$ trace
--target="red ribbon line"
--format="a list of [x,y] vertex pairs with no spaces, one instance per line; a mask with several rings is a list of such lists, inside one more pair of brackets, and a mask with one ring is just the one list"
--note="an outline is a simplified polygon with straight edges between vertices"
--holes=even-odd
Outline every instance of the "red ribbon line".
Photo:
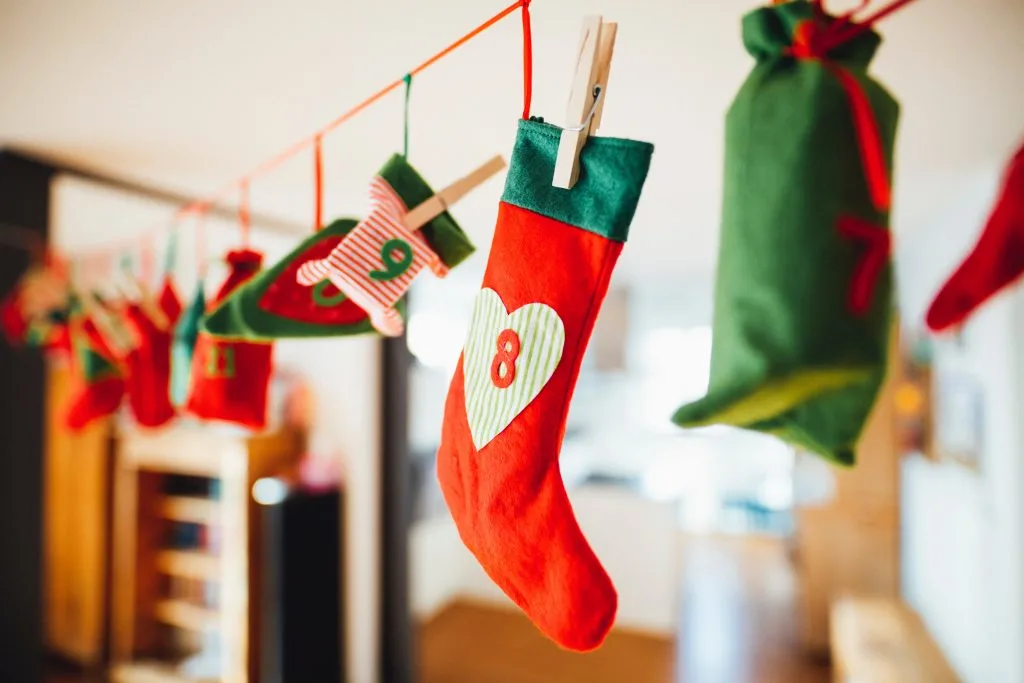
[[322,225],[323,203],[323,170],[322,147],[322,136],[317,136],[314,143],[314,231],[318,231]]
[[[314,144],[317,140],[337,128],[404,84],[404,76],[390,83],[346,111],[324,126],[256,166],[247,173],[228,183],[205,198],[193,201],[180,207],[173,213],[169,223],[146,230],[155,233],[178,228],[177,223],[182,217],[192,214],[205,214],[227,195],[248,185],[251,180],[272,170]],[[530,32],[529,0],[517,0],[415,67],[407,71],[411,75],[417,75],[516,11],[522,9],[523,13],[524,49],[524,117],[528,115],[532,93],[532,44]],[[136,237],[96,250],[83,250],[78,257],[84,259],[129,248],[140,238]]]
[[[891,206],[891,186],[885,156],[884,146],[873,109],[860,81],[842,66],[829,60],[824,45],[831,34],[831,26],[819,32],[820,23],[806,20],[795,28],[793,45],[789,52],[794,58],[818,61],[838,80],[849,102],[861,162],[870,199],[877,211],[887,213]],[[854,268],[848,298],[848,306],[855,315],[864,315],[870,309],[879,277],[891,252],[891,237],[889,231],[880,226],[852,216],[841,216],[837,224],[838,233],[847,239],[863,242],[868,250]]]

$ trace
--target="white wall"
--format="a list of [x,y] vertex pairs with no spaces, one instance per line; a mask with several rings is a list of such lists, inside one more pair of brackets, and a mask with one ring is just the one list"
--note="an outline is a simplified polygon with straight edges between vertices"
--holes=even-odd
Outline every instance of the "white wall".
[[[353,683],[374,683],[377,679],[377,654],[379,575],[379,404],[379,344],[374,336],[357,338],[278,342],[275,347],[275,369],[299,374],[312,384],[317,400],[317,418],[311,442],[318,455],[341,457],[346,475],[348,544],[345,551],[348,586],[344,599],[349,609],[345,615],[349,664],[348,679]],[[173,207],[68,176],[60,176],[54,181],[52,195],[52,239],[57,248],[73,256],[80,251],[133,237],[166,221]],[[205,224],[211,265],[205,289],[211,295],[227,271],[216,258],[238,244],[238,229],[229,221],[209,217]],[[179,264],[174,273],[181,297],[187,301],[194,293],[197,268],[193,225],[184,224],[179,232]],[[253,226],[252,245],[264,253],[267,264],[285,254],[303,234],[292,237],[269,233],[257,224]],[[156,246],[162,251],[165,243],[161,238]]]
[[[681,581],[681,549],[673,505],[647,500],[626,490],[600,486],[583,486],[570,491],[570,498],[580,526],[616,586],[619,602],[616,627],[671,637],[678,622],[679,592]],[[427,618],[454,599],[468,599],[510,607],[514,605],[486,574],[472,555],[462,544],[451,518],[445,514],[416,524],[412,530],[410,553],[411,597],[414,615],[421,619]]]
[[[964,329],[964,344],[960,350],[939,344],[935,359],[936,369],[954,367],[979,381],[984,403],[983,438],[980,473],[953,463],[935,463],[918,457],[905,461],[902,474],[902,586],[905,599],[921,613],[932,633],[966,683],[1019,683],[1024,680],[1024,563],[1024,514],[1020,500],[1024,492],[1024,367],[1024,291],[1019,286],[986,304]],[[1000,170],[994,166],[964,174],[961,194],[936,204],[934,220],[917,234],[920,238],[902,246],[899,256],[900,295],[905,327],[920,327],[930,299],[977,239],[996,190]]]

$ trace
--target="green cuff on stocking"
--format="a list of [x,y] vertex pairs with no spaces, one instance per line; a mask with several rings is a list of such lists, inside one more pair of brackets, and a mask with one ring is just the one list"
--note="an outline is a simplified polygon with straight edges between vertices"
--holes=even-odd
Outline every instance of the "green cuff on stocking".
[[[326,280],[314,287],[303,287],[296,282],[296,274],[301,265],[312,259],[324,259],[359,223],[358,219],[342,218],[333,222],[306,239],[281,260],[240,287],[203,321],[203,330],[216,337],[252,340],[345,336],[375,332],[366,313]],[[476,249],[448,211],[433,219],[420,229],[420,233],[446,266],[453,268],[470,256]],[[387,161],[378,173],[395,191],[410,210],[436,194],[404,157],[396,154]],[[404,315],[403,301],[395,308]]]
[[579,228],[585,229],[617,242],[625,242],[649,167],[654,148],[650,143],[620,138],[589,137],[580,155],[580,174],[576,185],[570,190],[554,187],[552,183],[559,142],[562,129],[538,119],[521,120],[503,195],[502,201]]

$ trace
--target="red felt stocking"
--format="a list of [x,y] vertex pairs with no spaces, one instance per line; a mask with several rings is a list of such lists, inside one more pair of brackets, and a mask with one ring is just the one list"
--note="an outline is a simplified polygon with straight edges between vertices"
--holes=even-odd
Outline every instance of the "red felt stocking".
[[614,586],[578,527],[557,464],[570,402],[590,334],[629,226],[647,170],[652,147],[633,141],[592,138],[584,152],[580,181],[572,191],[553,189],[551,184],[559,130],[535,121],[522,121],[486,271],[474,308],[469,336],[449,390],[437,467],[443,493],[463,540],[493,580],[511,597],[545,634],[567,649],[588,650],[599,646],[614,621],[618,601]]
[[113,414],[121,404],[125,391],[125,384],[122,373],[109,347],[91,319],[81,319],[76,315],[69,327],[72,346],[74,350],[73,377],[75,385],[65,411],[65,422],[71,430],[83,429],[95,421]]
[[[215,337],[202,330],[197,340],[192,363],[191,389],[186,408],[191,413],[203,419],[223,421],[258,430],[265,426],[268,389],[272,366],[272,344],[229,340]],[[232,291],[257,273],[263,257],[257,252],[243,250],[232,252],[227,256],[230,269],[228,277],[219,290],[211,308],[215,309]]]
[[181,312],[181,305],[168,278],[160,294],[158,306],[167,320],[156,321],[139,305],[129,305],[126,316],[138,339],[138,343],[126,359],[128,371],[127,386],[130,407],[137,423],[141,426],[151,428],[163,426],[174,418],[175,412],[170,396],[171,351],[173,325]]
[[944,285],[931,305],[926,317],[927,326],[934,331],[941,331],[961,323],[989,298],[1020,277],[1024,270],[1024,145],[1013,157],[1005,174],[1001,191],[994,208],[974,249]]

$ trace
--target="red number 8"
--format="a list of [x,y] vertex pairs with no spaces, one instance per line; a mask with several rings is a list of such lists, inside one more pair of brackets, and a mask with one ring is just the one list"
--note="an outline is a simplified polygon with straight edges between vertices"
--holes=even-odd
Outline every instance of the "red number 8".
[[514,382],[516,375],[516,362],[519,356],[521,348],[521,342],[517,333],[511,329],[506,329],[498,335],[496,343],[497,351],[491,366],[491,381],[497,388],[506,389]]

